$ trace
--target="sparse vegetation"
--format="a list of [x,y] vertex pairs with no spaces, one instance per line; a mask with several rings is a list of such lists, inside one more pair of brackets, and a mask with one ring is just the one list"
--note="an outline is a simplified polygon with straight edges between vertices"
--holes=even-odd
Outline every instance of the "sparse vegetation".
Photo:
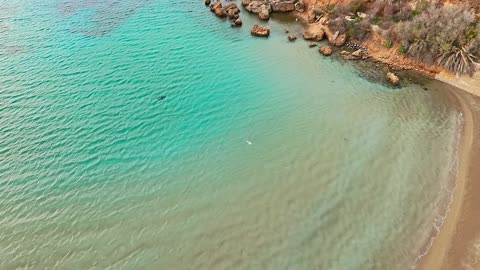
[[372,29],[371,25],[376,25],[375,31],[386,40],[381,44],[387,48],[392,48],[399,43],[398,53],[416,58],[424,62],[441,66],[453,72],[461,74],[473,74],[475,70],[475,65],[480,59],[480,24],[476,20],[474,11],[464,5],[443,5],[427,0],[417,0],[413,6],[409,0],[352,0],[342,2],[333,6],[329,5],[327,9],[330,18],[329,26],[334,32],[346,33],[349,38],[362,40],[368,37]]
[[382,45],[387,48],[393,48],[393,42],[391,40],[387,40],[383,42]]
[[404,47],[406,54],[426,62],[439,65],[455,73],[472,75],[475,71],[475,64],[479,58],[479,51],[478,47],[480,37],[478,34],[478,25],[476,24],[474,11],[466,6],[460,5],[456,5],[440,6],[432,5],[425,10],[422,14],[409,21],[403,22],[397,25],[395,30],[398,38]]

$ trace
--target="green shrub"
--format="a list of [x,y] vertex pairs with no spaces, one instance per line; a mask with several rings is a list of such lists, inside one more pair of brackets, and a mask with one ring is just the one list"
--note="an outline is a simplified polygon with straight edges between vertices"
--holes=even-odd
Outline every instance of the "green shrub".
[[393,46],[393,42],[391,40],[387,40],[383,42],[382,41],[382,45],[387,48],[392,48]]
[[380,17],[376,17],[371,20],[372,24],[378,25],[378,24],[382,22],[382,19]]

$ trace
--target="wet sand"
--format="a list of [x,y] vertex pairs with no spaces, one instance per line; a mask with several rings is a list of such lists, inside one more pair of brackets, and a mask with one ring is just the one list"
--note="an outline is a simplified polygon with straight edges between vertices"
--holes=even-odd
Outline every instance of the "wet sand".
[[453,200],[449,208],[446,219],[443,224],[428,253],[420,259],[417,269],[424,270],[467,270],[480,269],[479,255],[479,250],[475,250],[474,246],[475,242],[480,243],[480,196],[475,196],[480,194],[480,181],[477,180],[480,175],[480,141],[475,138],[480,138],[480,97],[464,92],[459,89],[453,88],[450,92],[457,101],[463,113],[464,117],[463,129],[458,154],[458,166],[457,179],[453,195]]

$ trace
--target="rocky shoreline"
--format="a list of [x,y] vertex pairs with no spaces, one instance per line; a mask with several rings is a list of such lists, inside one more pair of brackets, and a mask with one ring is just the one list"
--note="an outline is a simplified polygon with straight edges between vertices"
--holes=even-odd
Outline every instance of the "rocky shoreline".
[[[300,21],[304,27],[302,35],[303,39],[311,42],[309,45],[310,49],[319,45],[319,53],[326,57],[333,55],[338,55],[343,59],[349,61],[367,61],[372,62],[371,68],[378,68],[377,72],[383,72],[383,78],[391,85],[397,87],[402,83],[397,74],[403,70],[410,70],[418,72],[430,78],[434,79],[436,74],[443,70],[439,67],[427,65],[418,61],[393,53],[383,46],[379,46],[379,42],[375,36],[368,40],[360,42],[355,40],[349,40],[346,34],[332,29],[332,22],[327,15],[322,14],[318,11],[309,7],[303,0],[241,0],[241,5],[245,11],[256,15],[262,21],[268,21],[273,13],[285,13],[290,14]],[[235,2],[224,1],[222,4],[221,0],[204,0],[206,5],[210,7],[210,9],[217,17],[231,20],[231,27],[238,27],[242,26],[242,21],[239,15],[241,11]],[[268,37],[270,34],[270,28],[259,24],[255,24],[250,32],[252,36],[259,37]],[[298,38],[287,30],[285,32],[289,41],[293,42]],[[329,45],[317,44],[317,42],[322,42],[325,40]],[[378,65],[385,65],[387,69],[380,69]]]

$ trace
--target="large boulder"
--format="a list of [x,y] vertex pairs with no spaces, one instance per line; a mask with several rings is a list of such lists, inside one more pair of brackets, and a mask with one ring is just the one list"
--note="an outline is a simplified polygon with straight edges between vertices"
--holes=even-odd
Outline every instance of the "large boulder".
[[295,0],[270,0],[270,4],[273,12],[287,12],[294,11],[295,9]]
[[312,31],[307,30],[303,32],[303,37],[305,40],[320,41],[324,38],[324,31],[320,30],[314,32]]
[[329,56],[331,55],[333,51],[332,47],[325,45],[326,46],[322,46],[319,48],[319,52],[323,55],[325,56]]
[[237,26],[241,26],[242,24],[242,20],[239,18],[236,19],[232,22]]
[[264,37],[268,37],[270,33],[270,30],[268,26],[262,26],[255,24],[251,30],[251,35],[253,36]]
[[394,73],[390,72],[387,73],[387,78],[388,82],[394,86],[398,86],[400,82],[400,80]]
[[259,19],[268,20],[270,17],[271,6],[268,0],[251,0],[248,4],[244,6],[246,10],[252,13],[258,14]]
[[288,36],[288,40],[292,42],[296,40],[298,38],[293,34],[289,34]]
[[211,0],[204,0],[205,5],[208,6],[211,4]]

